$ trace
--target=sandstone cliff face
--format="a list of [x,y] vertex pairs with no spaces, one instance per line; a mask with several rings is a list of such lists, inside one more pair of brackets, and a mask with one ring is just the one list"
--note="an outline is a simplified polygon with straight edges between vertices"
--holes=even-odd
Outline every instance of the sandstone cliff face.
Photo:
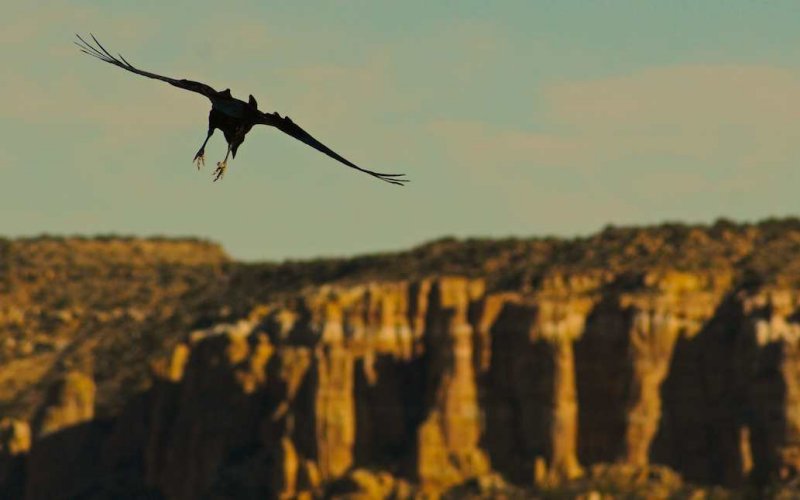
[[[37,438],[27,459],[25,498],[66,498],[73,495],[101,498],[122,487],[171,499],[216,498],[290,498],[298,495],[357,494],[388,497],[441,492],[472,481],[486,491],[504,487],[505,481],[526,486],[548,487],[583,477],[608,477],[604,462],[643,472],[652,464],[666,464],[691,480],[735,487],[750,478],[792,477],[800,465],[800,326],[797,322],[800,293],[779,287],[734,290],[726,272],[658,272],[631,277],[600,274],[554,274],[526,292],[487,293],[483,281],[459,277],[317,288],[259,308],[241,322],[194,332],[154,369],[154,383],[113,420],[92,420],[89,385],[84,376],[73,375],[58,386],[33,427]],[[3,460],[26,453],[25,439],[19,423],[6,425],[0,450]],[[77,456],[83,472],[53,473],[65,452]]]
[[51,389],[46,400],[39,413],[35,418],[35,432],[38,437],[42,437],[68,427],[92,420],[94,412],[95,385],[91,378],[79,372],[73,372],[68,374]]

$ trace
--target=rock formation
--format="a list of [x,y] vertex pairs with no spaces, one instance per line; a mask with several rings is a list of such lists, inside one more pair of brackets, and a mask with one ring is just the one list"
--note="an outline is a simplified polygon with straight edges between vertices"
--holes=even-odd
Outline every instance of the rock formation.
[[[800,466],[800,285],[790,264],[759,257],[750,241],[769,248],[771,241],[748,235],[722,252],[728,261],[702,267],[651,265],[629,270],[606,255],[609,268],[552,265],[534,276],[518,275],[520,286],[501,288],[484,276],[447,275],[391,280],[349,280],[278,293],[229,322],[204,317],[193,330],[174,333],[175,339],[150,365],[149,384],[137,387],[113,413],[96,410],[108,388],[108,366],[96,359],[83,370],[65,367],[42,392],[30,417],[0,420],[0,498],[168,498],[403,498],[439,495],[488,497],[543,492],[592,498],[606,491],[628,491],[647,496],[688,495],[691,490],[680,478],[709,487],[758,488],[777,482],[790,489]],[[654,243],[639,236],[626,243],[625,257],[634,260]],[[691,231],[686,237],[705,246],[717,244]],[[17,313],[8,313],[6,323],[25,325]],[[135,313],[119,320],[137,322]]]
[[[555,485],[583,476],[585,467],[611,461],[642,469],[657,460],[698,481],[736,485],[750,473],[788,477],[797,469],[800,446],[798,438],[797,342],[800,330],[792,321],[800,295],[772,290],[726,298],[725,284],[700,275],[645,276],[641,288],[605,293],[601,281],[590,287],[544,288],[535,293],[486,293],[482,282],[458,277],[318,289],[265,307],[248,320],[194,332],[154,369],[154,385],[111,423],[92,421],[93,383],[83,374],[71,374],[55,386],[35,422],[37,440],[27,460],[26,498],[47,498],[99,488],[96,478],[140,462],[140,488],[161,492],[166,498],[189,499],[235,486],[253,497],[319,494],[329,485],[334,490],[394,491],[394,478],[403,478],[422,492],[441,492],[471,480],[482,481],[496,471],[515,484]],[[5,423],[5,455],[27,452],[24,423]],[[91,466],[91,475],[57,464],[67,448]]]

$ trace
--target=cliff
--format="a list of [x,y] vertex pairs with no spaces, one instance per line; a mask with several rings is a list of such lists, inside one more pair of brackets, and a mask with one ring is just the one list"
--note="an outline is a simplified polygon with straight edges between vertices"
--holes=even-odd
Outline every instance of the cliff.
[[[795,263],[800,262],[800,227],[791,222],[679,230],[661,228],[616,230],[589,239],[594,248],[567,242],[481,243],[478,254],[450,260],[465,271],[459,275],[430,272],[426,267],[455,252],[458,242],[433,244],[414,259],[393,256],[311,263],[331,284],[309,283],[296,263],[282,264],[298,276],[299,287],[284,283],[278,266],[238,265],[222,260],[213,264],[227,286],[209,285],[195,308],[180,309],[188,318],[156,349],[141,355],[147,382],[112,398],[108,372],[95,369],[109,350],[84,348],[92,363],[55,370],[18,392],[35,396],[14,399],[0,427],[0,494],[24,498],[276,498],[333,496],[403,498],[419,495],[481,496],[580,495],[593,491],[626,492],[645,497],[684,495],[717,485],[728,491],[779,486],[790,495],[800,462],[800,327],[797,322],[800,297]],[[252,297],[246,308],[190,319],[209,307],[226,307],[220,291]],[[407,279],[376,279],[383,258],[404,262]],[[514,260],[524,246],[546,253]],[[186,295],[165,298],[178,306]],[[129,314],[117,321],[136,322]]]

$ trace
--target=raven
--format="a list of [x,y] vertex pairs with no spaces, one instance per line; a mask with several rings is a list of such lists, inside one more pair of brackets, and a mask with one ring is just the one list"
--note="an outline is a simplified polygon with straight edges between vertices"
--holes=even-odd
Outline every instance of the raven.
[[256,99],[251,94],[247,103],[231,96],[230,89],[217,91],[208,85],[191,80],[171,78],[141,70],[133,66],[120,54],[115,57],[90,33],[95,45],[88,42],[81,36],[76,34],[78,40],[74,42],[84,53],[129,71],[146,77],[163,81],[177,87],[204,95],[211,101],[212,107],[209,116],[207,137],[194,158],[198,171],[204,163],[204,149],[215,129],[221,130],[228,144],[226,156],[222,161],[217,163],[217,167],[214,173],[214,181],[221,179],[227,167],[228,156],[232,154],[234,158],[246,135],[254,125],[269,125],[310,146],[336,160],[350,167],[392,184],[401,186],[409,180],[404,178],[405,174],[389,174],[376,172],[361,168],[338,154],[320,142],[296,124],[287,116],[280,116],[277,112],[265,113],[258,110]]

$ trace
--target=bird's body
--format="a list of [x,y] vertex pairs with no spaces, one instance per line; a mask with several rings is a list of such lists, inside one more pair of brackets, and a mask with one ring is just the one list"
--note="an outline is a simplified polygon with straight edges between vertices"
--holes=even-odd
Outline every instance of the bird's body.
[[228,144],[228,151],[224,159],[216,164],[215,181],[223,176],[227,166],[228,155],[232,154],[234,158],[238,149],[244,141],[246,135],[256,125],[268,125],[276,128],[325,154],[350,167],[395,185],[402,185],[407,181],[402,174],[388,174],[376,172],[359,167],[344,158],[317,140],[297,125],[287,116],[281,116],[277,113],[265,113],[260,111],[255,98],[250,94],[248,102],[233,97],[229,88],[219,92],[205,84],[191,80],[171,78],[141,70],[133,66],[122,56],[114,57],[92,36],[96,46],[92,45],[78,35],[78,45],[82,52],[136,74],[166,82],[176,87],[195,92],[205,96],[211,101],[207,137],[195,157],[198,170],[204,163],[204,148],[215,130],[221,130]]
[[209,114],[209,130],[218,129],[223,133],[226,140],[230,145],[233,158],[235,158],[237,149],[243,142],[246,135],[259,121],[261,114],[256,107],[238,99],[231,97],[212,100],[212,108]]

